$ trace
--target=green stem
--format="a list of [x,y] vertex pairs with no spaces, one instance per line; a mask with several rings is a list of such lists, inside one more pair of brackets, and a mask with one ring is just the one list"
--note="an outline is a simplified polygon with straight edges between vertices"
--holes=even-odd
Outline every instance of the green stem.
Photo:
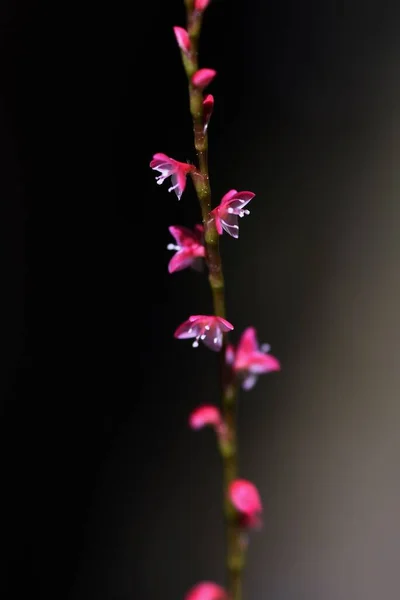
[[[191,78],[198,69],[198,45],[201,29],[202,16],[193,11],[193,0],[186,0],[188,31],[191,43],[191,52],[189,56],[182,53],[182,58],[189,84],[190,111],[193,119],[194,141],[198,162],[198,169],[192,175],[202,214],[206,251],[206,258],[209,274],[208,278],[212,292],[214,315],[226,318],[225,287],[219,244],[219,236],[214,223],[209,216],[212,209],[208,162],[208,135],[204,130],[203,109],[203,92],[191,85]],[[223,469],[224,503],[224,513],[226,525],[227,554],[226,562],[228,590],[231,600],[242,600],[242,574],[244,566],[245,551],[242,544],[241,531],[237,514],[228,497],[229,485],[238,477],[237,427],[236,422],[237,400],[237,384],[231,369],[225,360],[226,335],[221,353],[221,371],[222,411],[229,433],[229,441],[221,449]]]

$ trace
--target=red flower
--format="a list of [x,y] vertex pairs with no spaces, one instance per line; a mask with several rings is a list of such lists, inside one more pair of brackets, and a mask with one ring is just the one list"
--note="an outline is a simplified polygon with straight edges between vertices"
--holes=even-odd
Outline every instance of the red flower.
[[249,191],[237,192],[236,190],[232,189],[224,195],[219,206],[218,206],[210,213],[215,223],[216,229],[221,236],[224,230],[230,235],[235,238],[239,238],[239,232],[238,217],[242,217],[249,214],[249,210],[243,208],[254,198],[255,194]]
[[216,75],[216,71],[212,69],[202,68],[194,73],[192,77],[192,85],[200,89],[203,89],[209,85]]
[[188,173],[194,171],[195,167],[189,164],[180,162],[173,159],[162,153],[154,154],[153,159],[150,163],[150,167],[154,170],[159,171],[161,174],[155,178],[159,185],[163,183],[168,177],[171,177],[172,186],[168,190],[170,193],[174,189],[179,201],[186,186],[186,177]]
[[189,317],[189,319],[180,325],[175,332],[174,337],[180,339],[185,339],[194,338],[193,347],[198,347],[200,340],[209,348],[215,351],[219,351],[223,344],[223,333],[234,329],[233,325],[226,320],[217,316],[195,315]]
[[267,344],[263,344],[260,348],[257,340],[255,328],[249,327],[243,333],[237,347],[236,354],[233,346],[229,345],[226,350],[226,362],[232,365],[233,370],[241,377],[243,389],[248,390],[254,386],[260,374],[276,371],[280,371],[280,363],[275,357],[268,353],[270,348]]
[[236,479],[229,485],[229,497],[232,504],[238,512],[240,516],[242,526],[248,528],[258,528],[261,524],[261,520],[260,516],[262,512],[262,505],[259,493],[254,484],[244,479]]
[[185,596],[185,600],[228,600],[228,595],[222,587],[215,583],[206,581],[203,581],[194,586]]
[[201,260],[205,255],[205,248],[202,241],[204,229],[202,225],[196,225],[194,232],[182,226],[172,226],[168,228],[171,234],[175,239],[176,245],[168,243],[167,250],[176,250],[176,254],[170,260],[168,267],[170,273],[182,270],[188,267],[192,267],[198,270],[201,268]]
[[177,42],[180,48],[184,53],[189,54],[191,49],[191,46],[189,37],[188,33],[185,29],[181,27],[175,26],[173,29],[176,39]]

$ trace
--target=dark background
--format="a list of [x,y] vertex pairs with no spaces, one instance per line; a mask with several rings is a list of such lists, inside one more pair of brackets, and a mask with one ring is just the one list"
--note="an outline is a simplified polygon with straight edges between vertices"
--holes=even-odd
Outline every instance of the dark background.
[[[187,429],[187,413],[200,402],[217,402],[216,357],[205,349],[191,350],[190,343],[174,341],[171,333],[189,314],[208,313],[212,305],[206,280],[193,271],[168,275],[168,224],[196,224],[199,214],[191,184],[179,204],[164,185],[158,188],[148,164],[154,152],[163,152],[180,160],[194,159],[185,79],[171,26],[185,23],[181,1],[43,4],[10,0],[1,3],[0,152],[2,323],[3,473],[5,570],[0,597],[13,599],[28,596],[75,600],[182,599],[187,588],[200,579],[223,581],[223,531],[220,519],[220,467],[210,431],[194,435]],[[400,548],[399,501],[400,410],[399,339],[399,49],[400,9],[397,2],[312,0],[277,2],[213,0],[204,20],[200,65],[216,68],[218,76],[210,88],[217,102],[210,128],[210,168],[215,201],[231,188],[255,191],[250,216],[242,221],[240,241],[222,238],[229,313],[237,337],[246,325],[253,325],[283,363],[283,372],[261,379],[254,390],[242,396],[240,408],[241,473],[258,484],[266,508],[264,531],[252,537],[246,580],[247,598],[283,600],[369,600],[397,598]]]

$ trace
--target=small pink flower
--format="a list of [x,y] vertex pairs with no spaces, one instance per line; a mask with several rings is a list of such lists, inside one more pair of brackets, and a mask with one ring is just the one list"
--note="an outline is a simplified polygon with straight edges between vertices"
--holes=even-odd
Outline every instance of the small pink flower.
[[187,174],[194,171],[195,167],[189,164],[180,162],[173,159],[162,153],[155,153],[153,159],[150,163],[150,167],[154,170],[158,171],[162,174],[156,177],[157,184],[161,184],[169,177],[171,177],[172,186],[168,190],[170,193],[174,189],[179,201],[186,186],[186,180]]
[[267,373],[280,370],[280,363],[275,357],[268,353],[270,349],[269,345],[263,344],[260,348],[257,340],[255,328],[249,327],[243,333],[240,340],[235,354],[233,346],[229,345],[226,350],[226,362],[231,365],[233,369],[242,379],[242,385],[243,389],[248,390],[254,386],[260,374]]
[[205,10],[209,4],[210,0],[195,0],[195,10],[201,12]]
[[191,49],[191,46],[189,37],[188,33],[185,29],[181,27],[175,26],[173,29],[178,45],[183,52],[187,54],[189,54]]
[[182,226],[173,226],[169,227],[170,234],[175,238],[176,244],[168,244],[167,250],[176,250],[176,254],[171,259],[168,266],[169,274],[190,267],[200,270],[201,266],[201,260],[205,255],[205,248],[202,241],[204,229],[202,225],[196,225],[195,230],[192,231]]
[[216,71],[212,69],[202,68],[195,73],[192,77],[192,84],[199,89],[203,89],[209,85],[216,75]]
[[255,197],[254,193],[248,191],[238,192],[236,190],[232,189],[224,195],[219,206],[218,206],[210,213],[220,236],[224,230],[230,235],[235,238],[239,238],[239,232],[238,217],[242,217],[249,214],[251,211],[243,208]]
[[204,132],[206,132],[213,111],[214,103],[214,97],[210,94],[209,93],[205,99],[204,98],[203,104],[203,108],[204,128]]
[[216,583],[207,581],[204,581],[197,584],[192,588],[188,592],[185,597],[185,600],[228,600],[228,596],[224,589]]
[[180,339],[185,339],[194,338],[193,347],[198,347],[200,339],[210,350],[218,351],[222,348],[223,342],[223,333],[234,329],[233,325],[226,320],[218,316],[196,315],[188,317],[189,319],[180,325],[175,332],[174,337]]
[[240,515],[242,526],[248,528],[258,528],[261,524],[262,505],[259,493],[254,484],[244,479],[235,479],[229,487],[229,497],[232,504]]

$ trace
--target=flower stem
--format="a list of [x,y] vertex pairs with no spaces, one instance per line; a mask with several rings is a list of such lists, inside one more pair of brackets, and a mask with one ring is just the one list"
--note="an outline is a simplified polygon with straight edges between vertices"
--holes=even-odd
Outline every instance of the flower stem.
[[[198,162],[198,169],[192,175],[202,214],[204,230],[209,283],[212,291],[214,315],[226,318],[226,307],[223,270],[219,247],[219,236],[214,223],[209,216],[212,207],[211,200],[211,191],[208,166],[208,141],[207,132],[204,127],[203,110],[203,95],[201,90],[191,84],[192,75],[198,70],[198,46],[202,22],[202,14],[193,10],[193,0],[185,0],[187,15],[187,26],[192,49],[189,55],[182,52],[182,59],[189,82],[190,111],[193,119],[194,141]],[[226,561],[228,594],[232,600],[242,600],[242,574],[244,566],[245,550],[242,541],[242,533],[237,514],[228,497],[229,485],[238,477],[238,459],[236,418],[237,402],[237,384],[232,371],[225,359],[225,343],[221,353],[221,380],[222,412],[229,431],[229,441],[221,449],[223,469],[224,503],[224,513],[226,525],[227,554]]]

